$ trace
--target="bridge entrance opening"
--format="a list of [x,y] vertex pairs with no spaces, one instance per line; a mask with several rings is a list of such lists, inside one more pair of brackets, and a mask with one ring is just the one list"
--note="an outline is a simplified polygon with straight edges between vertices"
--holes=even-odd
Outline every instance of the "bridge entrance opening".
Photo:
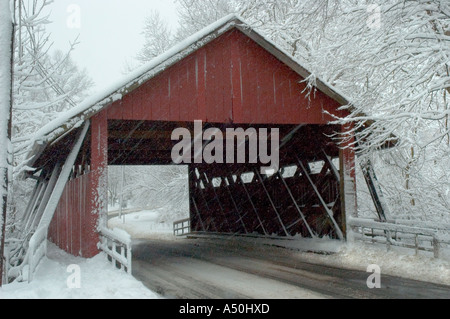
[[[139,121],[108,121],[108,162],[111,166],[109,170],[109,205],[120,205],[120,197],[113,195],[120,184],[134,175],[135,182],[126,181],[128,190],[143,207],[150,197],[162,195],[178,208],[182,204],[183,198],[187,200],[191,232],[238,234],[257,234],[267,236],[275,236],[329,237],[344,240],[345,226],[345,217],[342,213],[340,183],[341,175],[340,170],[341,164],[339,159],[342,152],[338,146],[337,135],[341,127],[329,125],[293,125],[273,126],[279,133],[278,153],[279,169],[267,174],[262,173],[261,164],[250,162],[252,141],[246,136],[236,137],[234,145],[235,162],[231,163],[226,161],[226,151],[222,155],[224,160],[213,163],[196,163],[196,153],[192,151],[189,165],[173,166],[174,157],[172,151],[179,141],[173,134],[176,130],[183,129],[195,136],[195,123],[182,123]],[[214,124],[205,123],[205,128],[212,127],[226,133],[227,129],[238,127],[234,125]],[[215,140],[202,140],[202,152]],[[246,161],[239,163],[238,156],[243,150]],[[122,199],[122,203],[128,201],[131,194]],[[186,188],[182,185],[184,177],[187,184]],[[251,127],[263,127],[246,125],[245,130]],[[173,180],[173,174],[180,174]]]
[[107,226],[111,229],[117,228],[123,229],[134,239],[149,239],[173,234],[173,225],[176,221],[189,218],[189,202],[188,167],[183,165],[175,166],[108,166],[108,201]]

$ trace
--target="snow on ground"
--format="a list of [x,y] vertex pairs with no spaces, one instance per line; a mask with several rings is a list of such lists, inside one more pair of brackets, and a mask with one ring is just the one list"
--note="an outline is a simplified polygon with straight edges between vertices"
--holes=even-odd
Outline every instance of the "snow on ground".
[[[160,296],[146,288],[143,284],[124,272],[115,269],[107,260],[103,253],[91,259],[85,259],[71,256],[60,250],[54,244],[48,243],[48,255],[39,266],[38,270],[32,283],[13,283],[0,288],[0,299],[160,299]],[[146,211],[125,215],[125,225],[123,219],[115,218],[111,219],[109,225],[110,229],[117,228],[126,230],[134,239],[162,238],[172,238],[172,225],[159,223],[160,211]],[[81,280],[79,289],[72,289],[68,288],[67,282],[73,273],[68,271],[69,265],[76,265],[80,267]]]
[[[387,251],[385,245],[372,245],[360,242],[350,243],[342,243],[336,240],[324,239],[308,239],[296,238],[292,240],[281,239],[277,238],[271,239],[248,237],[241,237],[240,241],[287,248],[299,252],[295,256],[303,262],[315,264],[326,265],[339,268],[357,270],[366,272],[369,265],[377,265],[381,267],[382,274],[446,285],[450,285],[450,258],[447,258],[448,252],[444,259],[434,259],[432,255],[421,252],[415,257],[414,250],[395,247],[391,247],[391,251]],[[211,237],[217,240],[224,240],[223,236],[218,235]]]
[[435,259],[422,253],[416,256],[413,250],[401,250],[394,247],[388,252],[385,246],[375,246],[359,242],[343,245],[336,253],[328,255],[320,255],[303,252],[298,256],[304,260],[313,263],[323,264],[340,268],[367,271],[368,265],[377,265],[381,267],[382,274],[441,284],[450,285],[450,261],[445,259]]
[[[91,259],[85,259],[71,256],[60,250],[54,245],[49,243],[48,248],[48,257],[43,260],[39,266],[34,280],[29,284],[27,282],[21,283],[13,283],[0,288],[0,299],[159,299],[160,297],[146,288],[143,284],[124,272],[116,269],[108,262],[105,255],[101,254]],[[79,266],[80,282],[79,288],[68,288],[77,282],[73,280],[76,273],[71,269],[67,267],[74,265]]]
[[117,228],[125,230],[134,239],[164,238],[169,238],[173,237],[173,223],[167,222],[160,222],[160,216],[164,214],[164,210],[145,210],[138,212],[126,214],[121,218],[115,217],[108,221],[108,227],[112,229]]
[[[367,271],[368,266],[374,264],[380,266],[383,274],[418,280],[450,285],[450,258],[444,259],[434,259],[431,254],[420,252],[418,256],[414,256],[414,250],[391,247],[391,251],[387,252],[386,247],[382,245],[376,246],[358,242],[350,244],[343,244],[339,241],[326,239],[306,239],[296,238],[296,240],[270,239],[256,239],[251,237],[247,238],[243,237],[242,240],[255,241],[262,244],[279,246],[299,251],[299,257],[306,262],[324,264],[337,267]],[[151,239],[157,238],[169,240],[175,240],[171,223],[159,223],[159,216],[165,212],[159,210],[131,213],[125,216],[125,225],[122,219],[114,218],[109,221],[109,228],[120,228],[125,230],[135,239]],[[319,252],[320,254],[311,253],[307,251]],[[324,252],[331,254],[322,254]]]
[[[103,253],[91,259],[84,259],[71,256],[61,251],[54,244],[49,244],[49,253],[47,258],[43,260],[32,283],[13,283],[0,288],[0,299],[157,299],[161,297],[146,288],[143,284],[121,271],[114,269],[112,265],[108,263]],[[435,259],[431,256],[420,254],[416,257],[413,250],[403,251],[393,249],[387,253],[385,246],[376,246],[360,243],[348,244],[344,245],[335,241],[325,240],[283,240],[277,239],[273,240],[248,238],[242,240],[257,241],[262,244],[279,246],[291,249],[298,250],[298,258],[303,261],[316,264],[323,264],[336,267],[366,271],[369,265],[374,264],[380,266],[383,275],[390,275],[442,284],[450,285],[450,260],[444,259]],[[168,223],[159,223],[160,215],[164,212],[157,210],[148,210],[125,215],[125,223],[118,217],[112,218],[109,222],[109,228],[125,229],[135,239],[157,239],[176,240],[172,232],[172,225]],[[69,265],[76,265],[80,267],[81,280],[79,289],[72,289],[68,288],[67,282],[72,274],[68,270]],[[312,249],[323,252],[328,251],[332,254],[316,254],[307,252]]]

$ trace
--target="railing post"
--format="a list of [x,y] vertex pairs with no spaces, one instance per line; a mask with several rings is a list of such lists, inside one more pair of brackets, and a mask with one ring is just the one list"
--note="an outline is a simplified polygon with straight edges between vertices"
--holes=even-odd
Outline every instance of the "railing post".
[[434,254],[434,258],[438,259],[439,258],[440,250],[439,252],[440,248],[440,243],[438,239],[434,236],[433,239],[433,246]]
[[131,245],[127,245],[127,271],[131,276],[132,272],[132,249]]
[[[121,245],[120,248],[120,253],[123,258],[126,258],[125,253],[125,249],[124,249],[125,247]],[[120,269],[122,270],[124,269],[124,265],[121,263]]]
[[[113,256],[116,252],[117,254],[117,246],[115,241],[113,239],[112,241],[112,248]],[[113,258],[113,267],[115,268],[117,267],[116,262],[117,262],[115,258]]]
[[418,236],[420,235],[416,234],[415,237],[415,255],[417,256],[419,253],[419,241]]

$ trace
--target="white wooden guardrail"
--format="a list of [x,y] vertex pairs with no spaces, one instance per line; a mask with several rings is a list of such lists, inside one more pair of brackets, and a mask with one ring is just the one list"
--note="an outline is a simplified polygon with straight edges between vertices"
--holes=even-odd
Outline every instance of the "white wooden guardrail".
[[126,232],[122,230],[118,229],[111,230],[106,228],[102,228],[100,234],[100,238],[99,249],[106,253],[110,262],[117,268],[123,270],[129,274],[133,273],[132,272],[132,241],[130,235]]
[[393,246],[415,249],[416,256],[419,251],[424,251],[433,252],[435,258],[439,258],[440,254],[440,248],[442,244],[450,244],[450,240],[445,240],[439,237],[438,232],[433,229],[396,224],[379,222],[374,220],[366,219],[353,218],[348,221],[349,226],[352,228],[354,238],[365,242],[385,244],[388,250]]
[[188,218],[189,219],[185,219],[174,222],[173,226],[174,232],[174,236],[182,236],[186,235],[190,233],[190,219]]

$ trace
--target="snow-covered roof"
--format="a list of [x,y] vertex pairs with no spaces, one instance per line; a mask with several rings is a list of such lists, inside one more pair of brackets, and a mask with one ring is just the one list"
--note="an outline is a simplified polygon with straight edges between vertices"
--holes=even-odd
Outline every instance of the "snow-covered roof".
[[[129,74],[119,81],[92,96],[77,106],[63,113],[59,117],[43,127],[35,133],[32,143],[32,149],[29,153],[27,166],[32,166],[48,145],[53,143],[66,134],[81,126],[85,121],[120,99],[163,71],[235,27],[252,39],[305,79],[310,77],[312,73],[295,61],[292,56],[279,46],[259,33],[240,17],[233,14],[221,19],[184,40],[166,52]],[[350,101],[330,85],[316,77],[316,88],[342,105],[348,105]]]

